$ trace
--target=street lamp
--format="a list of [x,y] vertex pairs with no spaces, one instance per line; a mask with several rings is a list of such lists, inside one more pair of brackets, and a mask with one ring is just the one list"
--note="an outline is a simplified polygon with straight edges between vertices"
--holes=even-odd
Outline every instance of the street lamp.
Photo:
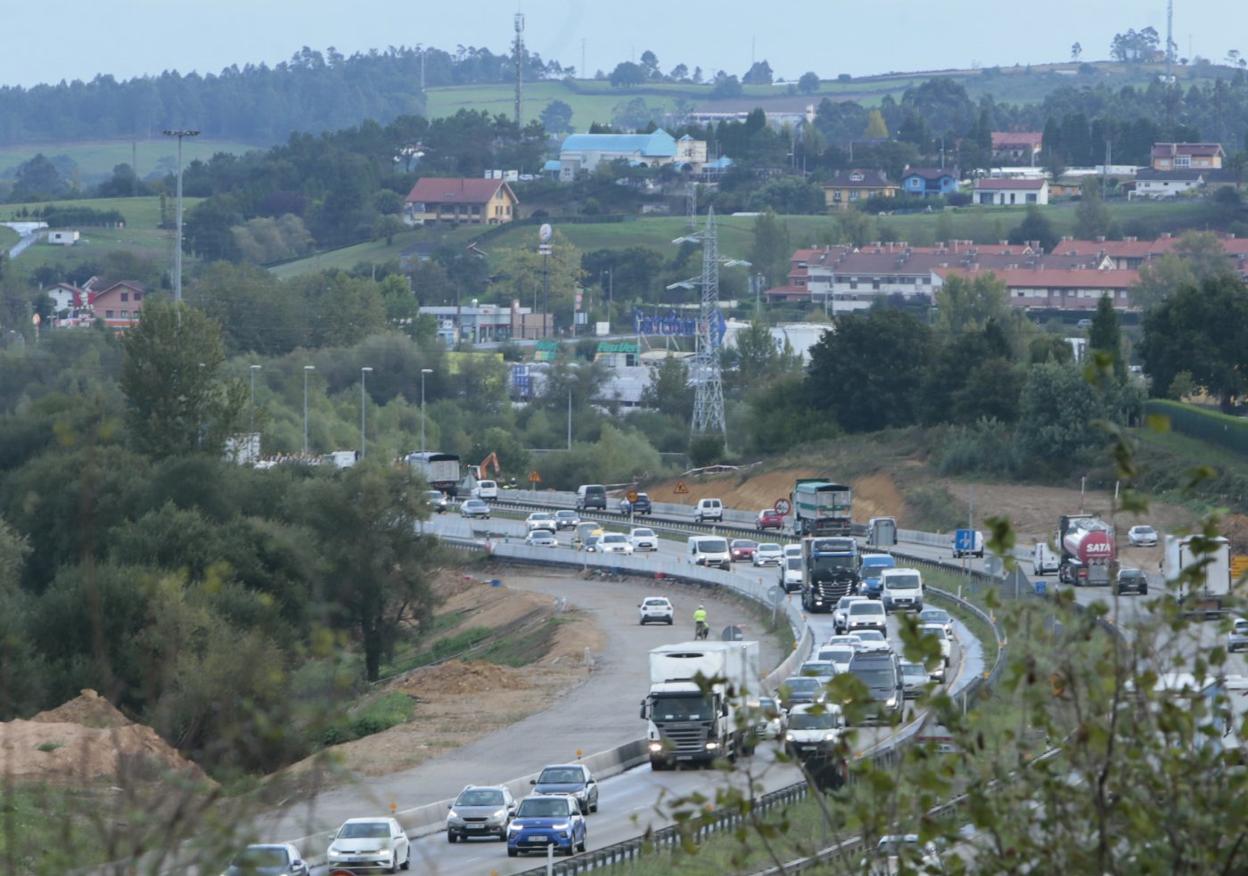
[[366,406],[365,383],[366,374],[375,370],[369,366],[361,366],[361,438],[360,459],[363,460],[366,454]]
[[177,138],[176,214],[176,237],[174,279],[174,298],[176,302],[181,303],[182,297],[182,257],[183,235],[183,189],[182,144],[184,138],[199,136],[200,131],[190,129],[179,129],[177,130],[164,130],[163,135]]
[[433,373],[433,369],[422,368],[420,373],[421,375],[421,439],[420,446],[422,453],[427,449],[426,442],[426,426],[425,397],[425,375]]
[[249,365],[250,377],[250,407],[251,411],[250,422],[250,434],[255,435],[255,384],[256,372],[263,367],[258,364]]
[[303,410],[303,453],[306,457],[309,451],[308,438],[308,379],[310,372],[315,370],[315,365],[303,365],[304,379]]

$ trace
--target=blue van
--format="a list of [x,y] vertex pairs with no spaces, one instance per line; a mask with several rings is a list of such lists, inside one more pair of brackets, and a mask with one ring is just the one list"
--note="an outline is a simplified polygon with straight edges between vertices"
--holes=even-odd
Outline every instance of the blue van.
[[862,555],[859,573],[862,583],[861,594],[873,599],[879,599],[882,591],[882,583],[880,574],[883,569],[896,568],[896,561],[891,555],[882,553],[872,553]]

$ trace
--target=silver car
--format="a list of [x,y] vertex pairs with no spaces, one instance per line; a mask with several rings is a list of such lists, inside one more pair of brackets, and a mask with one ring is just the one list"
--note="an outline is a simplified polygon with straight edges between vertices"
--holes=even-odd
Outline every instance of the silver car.
[[1133,546],[1143,547],[1154,546],[1158,545],[1158,534],[1154,527],[1147,525],[1140,524],[1130,528],[1128,532],[1128,537],[1129,543]]
[[1227,643],[1227,648],[1228,652],[1233,652],[1243,650],[1248,650],[1248,619],[1238,618],[1233,623],[1232,628],[1228,634]]
[[581,521],[578,513],[572,510],[562,509],[554,512],[553,516],[557,530],[570,529],[574,529]]
[[904,660],[900,662],[901,667],[904,697],[908,699],[918,698],[924,691],[929,681],[929,675],[925,667],[921,664]]
[[505,786],[469,786],[464,788],[449,808],[446,825],[448,842],[452,843],[476,837],[496,838],[506,842],[508,826],[515,813],[517,805],[510,792]]

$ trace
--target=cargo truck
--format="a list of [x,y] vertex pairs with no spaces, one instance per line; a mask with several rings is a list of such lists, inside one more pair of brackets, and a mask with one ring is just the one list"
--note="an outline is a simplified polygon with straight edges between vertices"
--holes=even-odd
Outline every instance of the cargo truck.
[[821,479],[797,479],[791,501],[794,517],[794,532],[797,536],[818,535],[847,535],[851,533],[852,490],[850,486],[832,483]]
[[860,560],[856,540],[851,537],[813,537],[802,539],[802,607],[809,612],[831,612],[842,597],[852,594],[858,589]]
[[1113,528],[1106,522],[1090,514],[1064,515],[1060,518],[1057,542],[1060,549],[1059,580],[1063,583],[1079,586],[1097,585],[1108,586],[1116,573],[1116,546]]
[[461,471],[460,458],[453,454],[434,452],[412,452],[405,458],[412,471],[420,474],[432,489],[439,490],[450,498],[455,499],[460,491]]
[[[1176,581],[1185,569],[1195,578],[1184,582],[1178,596],[1184,616],[1216,618],[1225,613],[1231,587],[1230,552],[1229,541],[1223,537],[1204,539],[1197,536],[1167,536],[1165,540],[1164,575],[1168,582]],[[1197,540],[1204,541],[1204,545],[1198,546],[1194,544]],[[1200,553],[1195,552],[1197,547],[1203,548]]]
[[758,642],[749,641],[700,641],[666,645],[651,650],[649,659],[651,684],[648,696],[641,702],[641,718],[648,722],[647,740],[650,763],[653,770],[670,769],[679,763],[708,764],[719,758],[735,759],[738,754],[747,754],[744,732],[738,728],[737,710],[747,703],[747,694],[756,697],[760,694]]

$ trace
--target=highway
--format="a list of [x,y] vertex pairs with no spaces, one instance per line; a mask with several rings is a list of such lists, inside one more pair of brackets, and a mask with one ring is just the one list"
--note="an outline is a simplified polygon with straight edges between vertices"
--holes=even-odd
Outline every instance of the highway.
[[[654,774],[646,765],[600,782],[600,811],[589,816],[588,849],[599,848],[642,834],[648,826],[659,827],[669,824],[671,819],[660,808],[662,800],[694,791],[710,792],[724,780],[723,774],[704,770],[681,770]],[[432,874],[464,874],[515,873],[532,867],[540,861],[507,858],[505,844],[487,839],[450,845],[441,831],[412,839],[413,871]],[[435,517],[426,526],[427,530],[443,536],[522,540],[526,530],[523,521],[498,517],[488,520],[465,521],[453,512]],[[773,763],[765,748],[747,762],[762,793],[802,779],[795,767]],[[955,631],[958,638],[949,680],[981,672],[984,664],[977,642],[970,639],[969,632],[959,624]],[[527,741],[495,766],[502,771],[492,779],[499,782],[538,770],[550,760],[534,751]],[[634,739],[644,735],[644,723],[637,717],[636,708],[645,693],[644,683],[635,690],[614,690],[630,720],[619,730]],[[807,617],[817,642],[834,635],[830,615],[820,614]],[[886,740],[888,732],[879,728],[859,729],[860,751]],[[778,578],[778,570],[739,564],[733,573],[767,580]],[[661,539],[658,555],[671,559],[680,559],[685,544]],[[549,550],[570,550],[570,532],[559,534],[560,546]],[[622,584],[594,579],[588,583],[606,589]],[[889,619],[889,638],[898,644],[896,621]],[[591,716],[566,715],[570,724],[592,720]],[[631,585],[661,592],[659,585]],[[471,776],[474,781],[486,781],[479,771]],[[717,616],[712,613],[712,629],[718,631]],[[638,645],[639,652],[653,646],[648,642]],[[321,867],[316,874],[329,872]]]

